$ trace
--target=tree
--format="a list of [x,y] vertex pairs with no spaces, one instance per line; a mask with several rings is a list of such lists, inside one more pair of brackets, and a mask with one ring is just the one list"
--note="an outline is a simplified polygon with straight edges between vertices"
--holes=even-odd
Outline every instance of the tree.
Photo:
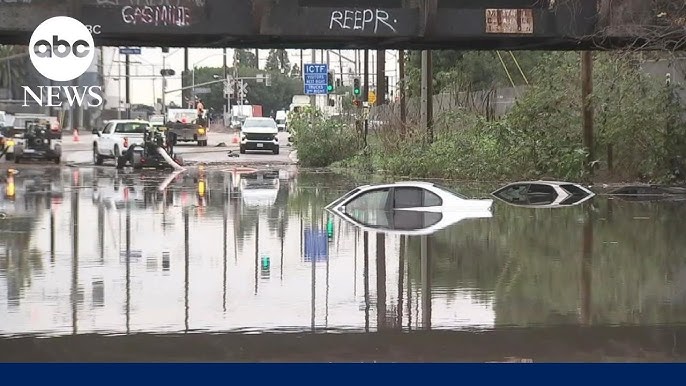
[[254,52],[244,49],[236,49],[234,53],[234,60],[238,68],[257,68],[257,58]]
[[267,71],[278,72],[282,73],[287,74],[290,69],[290,60],[288,59],[288,55],[285,49],[273,49],[270,50],[267,58],[266,67],[265,67]]
[[[544,53],[531,51],[519,51],[515,53],[496,51],[467,51],[445,50],[432,52],[433,64],[433,80],[435,93],[439,93],[456,88],[463,91],[489,89],[495,87],[511,87],[513,83],[520,86],[531,80],[531,73]],[[421,74],[421,51],[408,51],[406,59],[406,70],[408,81],[408,92],[410,96],[416,96],[420,94]],[[519,68],[521,68],[524,76],[520,73]],[[505,65],[504,67],[501,62],[501,58]]]
[[[248,90],[246,98],[250,104],[262,106],[265,113],[272,111],[276,111],[287,108],[291,103],[293,95],[298,94],[301,90],[302,85],[300,81],[279,73],[271,73],[271,86],[267,86],[263,83],[258,83],[253,80],[245,80],[248,85]],[[198,96],[203,99],[208,110],[213,109],[217,112],[223,111],[225,101],[222,82],[218,82],[205,87],[210,87],[210,93]],[[196,69],[195,79],[197,84],[214,81],[214,75],[223,74],[223,68],[215,68],[201,67]],[[265,73],[254,68],[246,67],[238,67],[237,72],[239,77],[254,77],[259,73]],[[235,69],[231,68],[228,73],[233,73]],[[190,85],[190,78],[188,81]]]
[[8,89],[10,99],[18,93],[22,85],[26,85],[29,74],[27,69],[30,68],[29,57],[21,55],[26,54],[26,49],[20,46],[0,45],[0,88]]
[[302,76],[300,66],[299,68],[298,64],[294,64],[291,69],[290,74],[291,77],[294,78],[299,78]]

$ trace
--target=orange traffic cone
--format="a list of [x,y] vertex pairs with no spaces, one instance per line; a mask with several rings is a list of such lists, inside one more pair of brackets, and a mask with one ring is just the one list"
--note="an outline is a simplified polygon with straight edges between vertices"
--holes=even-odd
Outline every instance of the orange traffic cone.
[[237,133],[235,133],[233,138],[232,141],[235,144],[239,142],[239,137]]
[[75,129],[73,131],[73,142],[78,142],[80,141],[78,131],[79,130]]

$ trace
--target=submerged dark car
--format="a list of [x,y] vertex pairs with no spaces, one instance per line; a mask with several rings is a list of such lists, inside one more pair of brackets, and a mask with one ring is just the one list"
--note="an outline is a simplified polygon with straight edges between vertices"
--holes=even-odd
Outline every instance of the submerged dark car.
[[592,198],[595,194],[588,189],[578,184],[568,182],[548,181],[524,181],[509,184],[493,192],[492,195],[508,204],[523,207],[550,208],[571,206],[580,204]]
[[613,190],[608,193],[610,196],[618,198],[622,200],[629,201],[682,201],[686,200],[686,188],[682,187],[672,186],[648,185],[632,185],[628,186],[624,186]]

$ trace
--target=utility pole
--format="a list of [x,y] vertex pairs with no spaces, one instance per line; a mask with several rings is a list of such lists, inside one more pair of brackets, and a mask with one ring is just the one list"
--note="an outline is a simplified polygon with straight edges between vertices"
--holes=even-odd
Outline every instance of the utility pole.
[[422,124],[426,131],[428,144],[433,142],[433,77],[432,54],[432,50],[425,50],[421,52],[421,110]]
[[386,88],[385,71],[385,65],[386,59],[385,50],[377,50],[376,61],[376,86],[376,106],[384,105],[386,103],[385,86]]
[[401,129],[401,133],[404,137],[406,130],[406,107],[405,92],[406,88],[405,79],[405,62],[404,58],[405,54],[404,50],[399,50],[399,75],[400,83],[399,81],[400,90],[399,88],[400,94],[399,96],[400,100],[400,109]]
[[130,90],[130,55],[126,53],[125,58],[125,78],[126,76],[125,85],[125,99],[127,115],[127,119],[131,119]]
[[[224,75],[223,79],[226,80],[228,79],[228,57],[227,59],[228,52],[227,48],[223,48],[223,71]],[[229,98],[227,95],[225,103],[224,104],[224,111],[223,118],[225,121],[229,110]],[[226,123],[225,124],[225,126],[229,126]]]
[[[184,76],[182,78],[182,87],[186,87],[185,77],[187,76],[189,69],[189,53],[188,48],[184,48],[184,73],[183,71]],[[182,93],[182,105],[188,103],[187,100],[190,101],[189,95],[189,91],[185,89]]]
[[593,169],[592,162],[594,158],[594,140],[593,136],[594,116],[593,105],[590,97],[593,92],[593,81],[592,77],[593,73],[593,59],[591,51],[582,51],[581,56],[582,100],[583,106],[582,118],[583,122],[583,138],[584,146],[588,152],[587,165],[589,174],[593,175]]
[[[166,116],[166,74],[166,54],[165,56],[163,52],[162,57],[162,70],[163,74],[162,79],[162,109],[161,111],[162,115]],[[164,121],[165,123],[166,121],[166,117]]]
[[[316,95],[311,95],[310,98],[311,107],[316,108]],[[316,61],[316,51],[317,50],[313,49],[311,51],[312,60],[312,64],[314,64]]]
[[[363,101],[366,103],[368,102],[369,94],[369,50],[365,48],[364,53],[364,87],[363,91],[364,97]],[[368,129],[368,117],[365,113],[364,126],[364,143],[366,148],[367,143]]]
[[[422,124],[426,131],[428,143],[433,143],[433,75],[432,54],[432,50],[424,50],[421,54],[421,110]],[[433,22],[437,11],[437,0],[424,0],[423,14],[424,24],[421,32],[422,36],[429,35],[432,33]]]
[[340,49],[339,48],[338,53],[339,62],[340,78],[341,86],[343,86],[344,82],[344,71],[343,67],[342,54]]

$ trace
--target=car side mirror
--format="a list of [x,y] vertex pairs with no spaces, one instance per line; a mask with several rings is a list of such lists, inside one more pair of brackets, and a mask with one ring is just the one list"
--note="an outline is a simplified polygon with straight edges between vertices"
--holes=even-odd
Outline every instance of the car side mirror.
[[96,128],[95,127],[92,131],[92,134],[96,135],[100,135],[100,131]]

